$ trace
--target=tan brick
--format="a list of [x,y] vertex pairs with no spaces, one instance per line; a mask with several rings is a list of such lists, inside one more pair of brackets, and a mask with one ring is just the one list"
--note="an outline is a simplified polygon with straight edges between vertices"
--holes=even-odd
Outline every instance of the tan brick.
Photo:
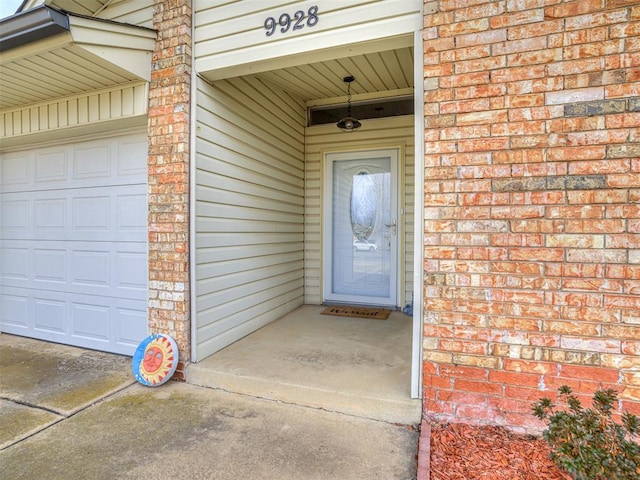
[[604,89],[601,87],[594,87],[590,88],[586,88],[573,90],[568,90],[556,92],[548,92],[545,97],[547,105],[570,104],[578,102],[583,102],[597,100],[602,100],[604,97]]
[[[636,157],[640,156],[640,145],[627,144],[629,145],[619,145],[609,146],[607,149],[607,158],[611,159],[622,158]],[[618,171],[623,171],[622,169]]]
[[608,251],[598,250],[575,249],[567,251],[566,259],[568,262],[593,263],[623,263],[626,259],[626,252],[623,250],[612,250]]
[[502,123],[508,121],[508,114],[507,110],[493,110],[482,112],[460,113],[456,116],[456,124],[459,126],[472,125],[487,124]]
[[563,349],[549,349],[549,360],[556,362],[564,366],[570,365],[585,366],[601,366],[601,357],[603,354],[597,352],[575,351]]
[[497,150],[508,149],[510,145],[508,138],[504,137],[502,138],[471,139],[459,141],[457,145],[460,152],[474,152],[493,151]]
[[619,353],[621,349],[621,342],[618,340],[597,339],[588,337],[575,337],[563,336],[561,340],[561,346],[563,349],[587,351],[591,352],[614,353]]
[[455,67],[455,74],[463,74],[476,72],[489,70],[493,70],[505,67],[507,64],[507,60],[505,56],[492,57],[488,57],[456,62]]
[[[619,188],[638,187],[638,173],[630,173],[628,174],[612,174],[607,176],[607,186],[611,188]],[[632,190],[629,194],[635,194]],[[632,199],[630,196],[630,202]]]
[[485,29],[485,31],[469,33],[467,34],[459,34],[456,38],[456,46],[459,48],[463,48],[486,44],[493,44],[507,40],[507,29]]
[[546,235],[546,247],[553,247],[576,248],[604,248],[604,235],[590,235],[560,234],[552,235]]
[[640,400],[640,375],[640,371],[621,371],[622,381],[623,384],[635,387],[639,387],[637,389],[639,396],[634,400]]
[[486,99],[475,99],[463,100],[459,100],[451,102],[445,101],[441,102],[441,114],[462,113],[477,111],[486,111],[489,107],[489,101]]
[[617,8],[627,6],[632,6],[637,5],[637,0],[606,0],[606,4],[608,8]]
[[598,336],[601,332],[600,325],[596,323],[591,323],[571,321],[544,321],[544,327],[545,331],[566,335],[579,335]]
[[[516,25],[529,24],[533,24],[537,25],[544,20],[544,11],[541,7],[535,10],[529,10],[503,14],[504,15],[495,15],[490,18],[490,25],[492,29],[497,29],[505,27],[512,27]],[[509,29],[510,37],[523,38],[511,32],[514,29]],[[536,34],[530,36],[542,36],[543,34],[537,31]],[[521,36],[521,30],[518,30]]]
[[640,325],[616,325],[608,324],[603,326],[603,336],[613,338],[625,339],[634,340],[640,338]]
[[[570,75],[582,74],[592,72],[602,72],[602,63],[600,59],[596,58],[590,58],[575,60],[560,61],[558,57],[555,62],[548,66],[548,73],[553,76]],[[563,96],[557,94],[556,103],[569,103],[560,101],[564,98],[569,99],[573,98],[573,101],[585,101],[596,100],[604,98],[604,88],[600,87],[591,87],[594,89],[600,88],[603,92],[603,96],[599,96],[592,92],[588,95],[580,96],[580,92],[588,89],[570,90],[575,95],[567,94]],[[611,70],[621,68],[612,62],[608,69]]]
[[456,353],[451,356],[453,363],[458,365],[469,366],[473,366],[483,368],[491,368],[495,369],[501,367],[501,359],[494,357],[475,355],[471,355]]
[[637,383],[632,386],[625,386],[619,394],[619,398],[622,400],[630,400],[636,402],[640,402],[640,388]]
[[550,362],[542,362],[525,360],[515,359],[504,359],[504,370],[519,373],[533,373],[546,375],[550,374],[554,375],[557,374],[559,368],[558,364]]
[[545,9],[545,18],[558,18],[573,17],[579,15],[583,15],[588,13],[597,12],[604,8],[604,0],[583,0],[579,1],[568,2],[558,6],[549,7]]
[[623,340],[621,343],[621,353],[625,355],[640,356],[640,340]]
[[[566,18],[566,29],[570,31],[592,28],[604,25],[610,25],[624,23],[628,20],[628,13],[623,9],[620,10],[606,11],[589,15],[577,15]],[[598,2],[601,0],[590,0],[593,2]]]
[[440,35],[444,37],[455,35],[456,36],[466,35],[467,34],[485,31],[489,29],[489,21],[485,18],[480,18],[461,22],[453,22],[446,25],[442,25],[439,30]]
[[554,62],[559,62],[562,58],[562,50],[559,48],[547,48],[547,49],[528,52],[522,52],[508,55],[507,61],[507,65],[511,67],[534,66],[542,64],[548,64]]
[[[628,194],[626,191],[606,190],[599,191],[595,190],[585,191],[567,192],[567,202],[572,205],[581,204],[592,204],[615,203],[627,203],[628,199]],[[607,215],[607,217],[611,217],[613,215]]]
[[424,23],[425,28],[452,24],[454,21],[454,16],[453,12],[444,12],[440,11],[438,12],[425,14]]
[[601,354],[602,362],[602,367],[608,367],[613,369],[626,370],[636,370],[640,369],[640,356],[628,355],[621,355]]
[[451,364],[453,357],[451,353],[447,353],[435,351],[424,351],[424,360],[427,362],[432,362],[442,364]]

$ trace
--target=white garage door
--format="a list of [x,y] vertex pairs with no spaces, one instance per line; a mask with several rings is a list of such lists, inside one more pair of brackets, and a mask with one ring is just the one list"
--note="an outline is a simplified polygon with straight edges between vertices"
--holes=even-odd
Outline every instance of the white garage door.
[[147,300],[147,234],[146,135],[142,133],[6,153],[0,156],[0,245],[1,331],[66,344],[131,355],[140,341],[147,335],[146,310]]

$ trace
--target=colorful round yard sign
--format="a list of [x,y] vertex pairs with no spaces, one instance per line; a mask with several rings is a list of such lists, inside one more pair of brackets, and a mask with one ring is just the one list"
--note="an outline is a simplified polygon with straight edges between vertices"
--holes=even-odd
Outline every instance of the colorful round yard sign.
[[162,334],[152,334],[143,340],[137,348],[133,356],[132,369],[134,376],[139,383],[148,386],[158,386],[163,384],[171,378],[177,368],[178,358],[178,350],[177,345],[173,338]]

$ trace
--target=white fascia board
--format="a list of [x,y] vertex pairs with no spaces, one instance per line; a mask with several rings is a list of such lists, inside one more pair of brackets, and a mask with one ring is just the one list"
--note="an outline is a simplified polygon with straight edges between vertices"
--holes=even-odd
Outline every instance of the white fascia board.
[[[298,53],[281,56],[270,56],[269,45],[247,51],[231,53],[227,56],[219,56],[195,59],[195,71],[212,81],[244,75],[259,73],[272,70],[332,60],[386,50],[397,49],[412,46],[412,36],[405,33],[399,33],[396,35],[385,38],[351,44],[344,44],[345,38],[333,38],[330,47],[318,50],[311,50],[313,43],[301,42]],[[243,63],[238,65],[237,60],[238,56],[243,59]],[[230,65],[224,65],[228,61]],[[352,36],[348,40],[353,40]]]

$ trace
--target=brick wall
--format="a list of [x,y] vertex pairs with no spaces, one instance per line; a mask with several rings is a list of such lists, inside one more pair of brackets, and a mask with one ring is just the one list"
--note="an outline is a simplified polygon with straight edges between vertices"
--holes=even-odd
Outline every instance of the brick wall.
[[424,53],[425,175],[425,238],[424,415],[463,421],[499,424],[534,431],[542,426],[530,415],[532,402],[567,383],[588,401],[598,387],[614,387],[620,394],[619,410],[640,413],[640,7],[637,0],[583,0],[568,2],[556,0],[444,0],[425,3]]
[[154,28],[158,30],[158,37],[153,54],[149,106],[149,155],[148,160],[149,204],[149,323],[151,332],[172,335],[179,347],[181,360],[175,375],[177,379],[184,379],[184,365],[190,360],[189,263],[188,236],[189,232],[189,120],[190,73],[192,59],[191,44],[191,0],[156,0],[154,6]]

